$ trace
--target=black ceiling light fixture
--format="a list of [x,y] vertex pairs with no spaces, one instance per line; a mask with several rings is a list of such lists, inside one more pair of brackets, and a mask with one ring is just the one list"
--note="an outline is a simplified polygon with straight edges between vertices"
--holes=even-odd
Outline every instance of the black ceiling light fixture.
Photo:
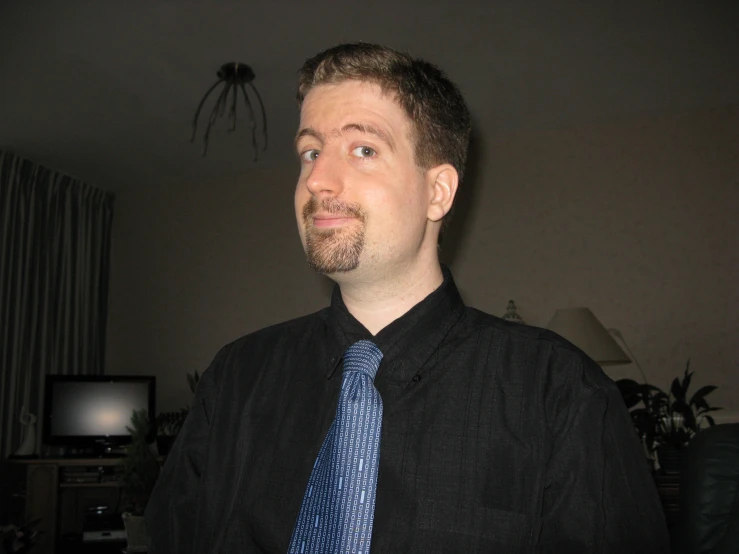
[[267,149],[267,125],[265,109],[261,97],[253,84],[255,75],[251,67],[245,64],[237,62],[231,62],[222,65],[217,74],[218,80],[210,87],[201,100],[197,108],[193,121],[193,131],[191,142],[195,139],[199,115],[208,97],[219,85],[224,84],[208,119],[208,123],[203,138],[203,156],[207,155],[209,136],[210,132],[217,118],[224,116],[231,95],[230,106],[228,110],[228,119],[232,122],[229,131],[234,131],[236,127],[238,95],[241,90],[248,115],[252,136],[252,143],[254,150],[254,162],[258,157],[257,122],[257,117],[251,101],[247,92],[247,87],[251,90],[258,103],[261,114],[263,151]]

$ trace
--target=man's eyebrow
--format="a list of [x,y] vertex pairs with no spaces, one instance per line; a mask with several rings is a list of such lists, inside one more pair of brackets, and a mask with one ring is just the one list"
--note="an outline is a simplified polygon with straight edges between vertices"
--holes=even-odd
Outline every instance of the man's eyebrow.
[[305,136],[310,136],[316,138],[321,142],[325,142],[325,138],[323,134],[311,128],[302,128],[297,134],[294,140],[294,145],[297,150],[297,145],[300,139]]
[[374,135],[387,144],[391,151],[395,153],[395,146],[391,137],[382,129],[371,124],[361,123],[350,123],[343,126],[341,129],[342,134],[346,132],[354,130],[363,133]]
[[[395,146],[391,137],[383,130],[375,125],[364,123],[350,123],[343,126],[340,131],[334,130],[333,135],[339,135],[351,131],[357,131],[361,133],[370,134],[375,136],[388,145],[391,151],[395,153]],[[294,141],[296,149],[299,141],[302,137],[308,136],[313,137],[324,143],[325,139],[324,134],[309,127],[300,130],[297,134]]]

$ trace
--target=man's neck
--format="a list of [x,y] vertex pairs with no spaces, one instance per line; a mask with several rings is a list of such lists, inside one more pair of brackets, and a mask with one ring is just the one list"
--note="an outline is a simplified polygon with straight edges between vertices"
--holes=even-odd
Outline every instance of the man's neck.
[[371,282],[363,281],[347,281],[340,284],[342,298],[347,309],[358,321],[374,335],[392,322],[399,318],[439,287],[443,281],[443,275],[438,261],[416,271],[405,272],[399,277],[395,276],[385,279]]

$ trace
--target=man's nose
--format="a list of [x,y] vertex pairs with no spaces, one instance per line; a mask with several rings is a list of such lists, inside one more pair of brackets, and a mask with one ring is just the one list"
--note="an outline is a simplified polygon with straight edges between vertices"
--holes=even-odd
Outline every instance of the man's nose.
[[324,151],[320,153],[311,166],[310,172],[306,180],[306,185],[309,191],[316,197],[329,196],[337,196],[343,191],[343,179],[339,161],[329,153]]

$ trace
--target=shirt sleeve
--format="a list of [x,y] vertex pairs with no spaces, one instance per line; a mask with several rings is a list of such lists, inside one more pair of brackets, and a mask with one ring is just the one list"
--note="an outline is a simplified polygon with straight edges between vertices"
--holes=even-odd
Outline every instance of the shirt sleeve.
[[190,411],[166,461],[145,511],[146,524],[149,535],[149,554],[192,554],[196,538],[195,533],[199,527],[197,523],[198,492],[208,444],[215,391],[213,374],[215,362],[203,373],[199,381]]
[[669,540],[663,513],[644,453],[618,389],[609,381],[589,390],[581,396],[582,400],[572,405],[554,445],[547,468],[538,552],[599,553],[669,553]]

